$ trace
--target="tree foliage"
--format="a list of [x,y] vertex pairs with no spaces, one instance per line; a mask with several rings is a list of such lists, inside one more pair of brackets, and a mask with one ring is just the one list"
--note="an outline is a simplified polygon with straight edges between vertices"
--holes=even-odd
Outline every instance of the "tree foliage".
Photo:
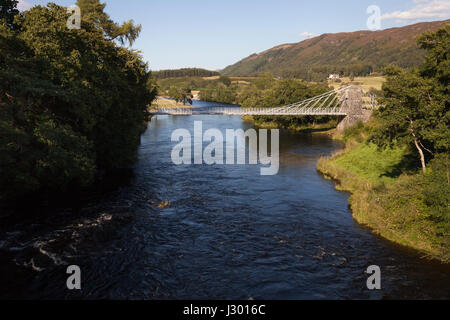
[[[154,98],[155,92],[148,89],[149,75],[146,65],[137,53],[117,45],[97,21],[104,21],[103,5],[98,6],[97,15],[92,13],[82,20],[82,30],[70,30],[65,26],[69,16],[64,8],[54,4],[44,6],[37,6],[15,17],[14,23],[17,27],[6,24],[3,18],[0,30],[0,198],[9,198],[44,189],[63,189],[73,186],[84,186],[90,184],[98,173],[104,169],[126,165],[134,160],[143,124],[147,117],[146,105]],[[122,37],[129,37],[123,32]]]
[[418,44],[428,52],[425,63],[419,69],[409,70],[403,70],[396,67],[390,67],[386,69],[387,81],[383,86],[383,96],[380,100],[381,107],[376,114],[380,126],[371,139],[380,146],[384,146],[399,142],[412,146],[416,149],[420,158],[423,171],[426,171],[426,163],[437,154],[450,152],[450,135],[449,82],[450,63],[448,55],[450,51],[450,25],[447,26],[433,33],[426,33],[418,39]]
[[188,103],[192,105],[193,101],[193,96],[190,89],[186,88],[178,88],[174,86],[170,87],[170,88],[168,93],[170,98],[171,98],[178,102],[182,102],[184,104]]
[[1,0],[0,3],[0,21],[5,24],[9,27],[13,27],[14,17],[19,14],[19,10],[18,9],[17,10],[18,0]]
[[103,30],[107,40],[118,40],[123,45],[128,41],[130,47],[138,37],[142,28],[140,25],[134,25],[134,21],[132,20],[125,22],[120,25],[112,20],[105,11],[106,4],[102,4],[99,0],[78,0],[77,5],[80,9],[82,14],[83,20],[86,24],[90,24]]
[[219,87],[217,88],[206,88],[201,90],[200,92],[200,96],[203,101],[207,101],[223,103],[228,104],[234,104],[238,101],[236,101],[237,93],[237,89],[235,88],[230,89]]

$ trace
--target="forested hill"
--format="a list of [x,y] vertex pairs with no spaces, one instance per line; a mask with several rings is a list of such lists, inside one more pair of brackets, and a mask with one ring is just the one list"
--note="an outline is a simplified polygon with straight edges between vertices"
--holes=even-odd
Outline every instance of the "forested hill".
[[277,76],[302,78],[308,80],[320,80],[332,73],[340,73],[346,75],[354,74],[355,76],[364,75],[374,71],[378,71],[387,65],[393,63],[401,67],[408,67],[418,65],[423,61],[425,54],[424,50],[418,48],[416,41],[417,37],[427,31],[434,31],[450,22],[450,20],[446,20],[412,25],[373,32],[369,31],[360,31],[349,33],[326,34],[297,43],[281,45],[257,54],[252,55],[233,65],[229,66],[223,70],[222,74],[230,76],[251,76],[263,72],[271,72]]

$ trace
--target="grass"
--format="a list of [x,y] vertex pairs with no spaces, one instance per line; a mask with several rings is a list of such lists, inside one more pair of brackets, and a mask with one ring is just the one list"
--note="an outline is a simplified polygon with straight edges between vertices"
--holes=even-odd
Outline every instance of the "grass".
[[404,148],[396,148],[381,150],[381,152],[375,144],[359,144],[355,149],[345,153],[341,156],[336,158],[335,163],[342,168],[353,172],[362,178],[367,179],[373,182],[380,182],[391,183],[395,178],[392,173],[396,171],[395,169],[401,164],[404,158],[405,154]]
[[417,250],[427,257],[437,259],[446,263],[450,263],[450,238],[448,224],[448,215],[446,220],[438,221],[430,218],[434,212],[446,207],[437,207],[429,204],[430,197],[425,192],[436,187],[436,183],[424,174],[405,170],[410,164],[410,157],[405,148],[396,148],[384,150],[380,150],[375,146],[353,138],[348,140],[346,149],[329,158],[322,157],[319,161],[317,169],[327,177],[336,181],[338,189],[351,192],[350,205],[356,221],[371,228],[374,232],[389,240]]

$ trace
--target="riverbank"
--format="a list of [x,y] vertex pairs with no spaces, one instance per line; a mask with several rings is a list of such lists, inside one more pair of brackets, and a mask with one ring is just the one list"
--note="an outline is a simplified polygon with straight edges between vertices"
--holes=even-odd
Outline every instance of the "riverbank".
[[[437,170],[427,175],[406,170],[408,159],[408,154],[406,150],[401,148],[395,148],[380,151],[376,146],[365,142],[363,133],[358,139],[343,137],[346,141],[346,148],[331,157],[322,157],[318,163],[318,169],[324,176],[337,182],[337,189],[352,193],[349,202],[354,217],[357,222],[370,228],[377,234],[391,241],[419,251],[426,257],[439,260],[445,263],[450,263],[448,219],[445,215],[445,208],[433,202],[437,198],[432,192],[442,192],[435,189],[444,187],[437,183],[436,175],[443,174]],[[444,219],[436,219],[438,210],[444,213]]]
[[188,104],[183,104],[182,102],[178,102],[174,100],[168,98],[162,97],[157,97],[152,103],[151,108],[154,109],[154,108],[159,109],[164,108],[162,109],[179,108],[192,108],[192,106]]
[[[183,102],[178,102],[174,100],[164,97],[157,97],[152,103],[152,104],[148,106],[148,111],[149,113],[156,112],[160,109],[189,109],[193,108],[192,105],[186,104],[181,103]],[[148,128],[147,127],[147,123],[144,124],[144,129]],[[150,121],[152,117],[150,114],[149,119]]]
[[258,128],[267,129],[286,129],[293,132],[300,133],[318,133],[327,134],[332,136],[337,126],[338,122],[337,120],[332,120],[328,122],[319,124],[300,125],[296,125],[292,124],[287,126],[283,126],[276,122],[265,121],[261,121],[255,120],[254,116],[243,116],[242,119],[244,122],[252,124]]

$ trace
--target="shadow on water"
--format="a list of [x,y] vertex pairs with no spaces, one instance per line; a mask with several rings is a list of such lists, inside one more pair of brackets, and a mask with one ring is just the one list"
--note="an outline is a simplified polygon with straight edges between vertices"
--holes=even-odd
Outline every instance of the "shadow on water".
[[27,218],[36,219],[41,219],[46,217],[50,217],[63,208],[71,207],[74,208],[80,207],[92,200],[115,192],[122,188],[130,185],[135,177],[134,172],[134,168],[118,168],[109,170],[103,173],[101,177],[98,177],[92,186],[85,188],[68,188],[68,190],[46,190],[27,195],[25,198],[4,202],[0,204],[0,221],[3,221],[2,225],[8,225],[17,221],[22,221]]

